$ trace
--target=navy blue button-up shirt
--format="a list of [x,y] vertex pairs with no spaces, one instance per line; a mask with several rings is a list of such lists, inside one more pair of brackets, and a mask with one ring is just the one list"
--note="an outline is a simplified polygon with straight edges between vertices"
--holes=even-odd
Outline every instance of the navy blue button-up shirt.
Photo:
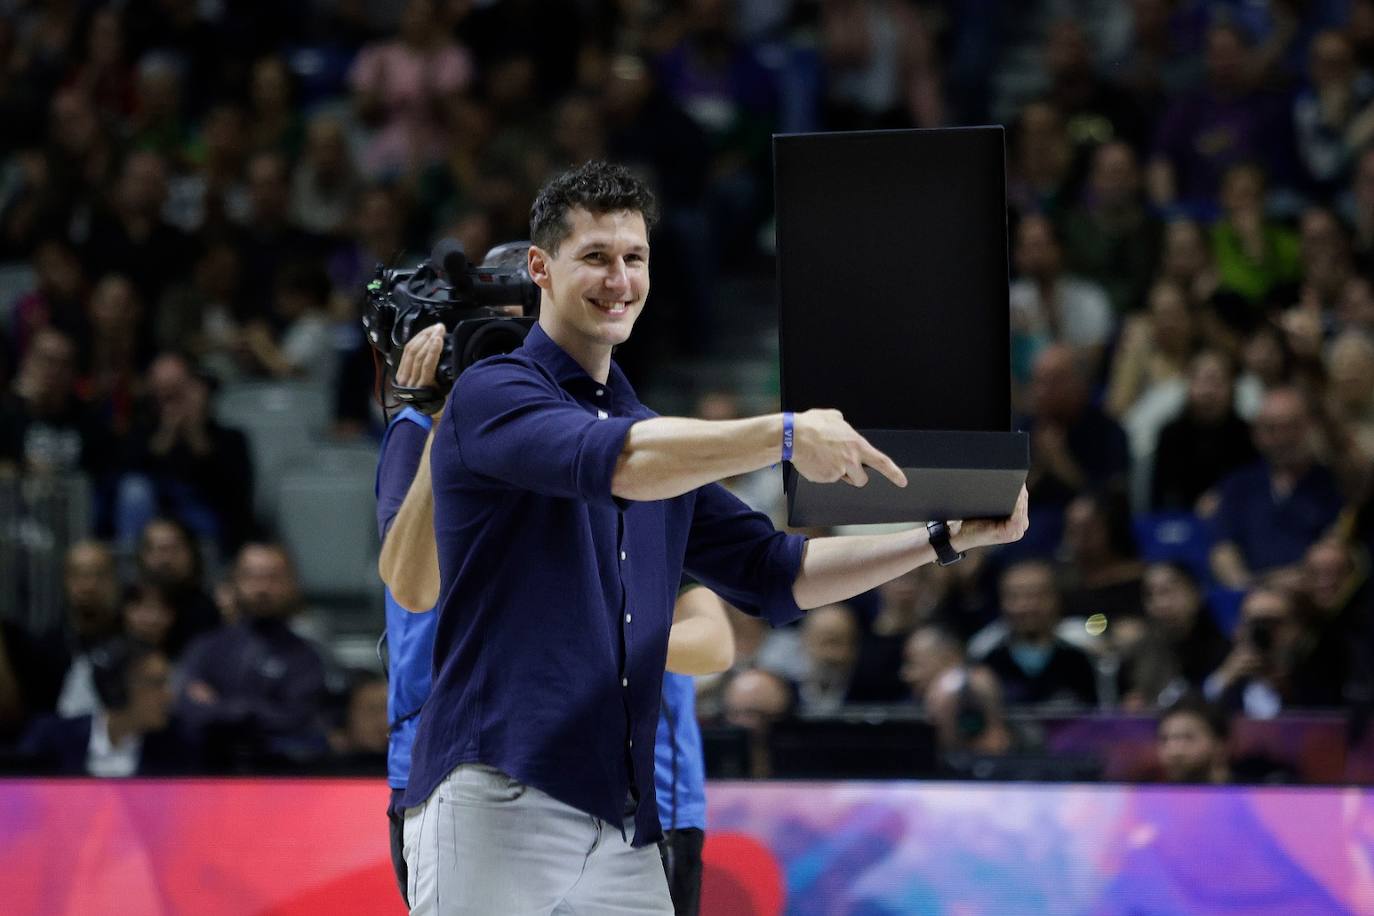
[[441,577],[433,688],[421,715],[404,805],[420,805],[456,765],[485,763],[582,811],[619,824],[631,789],[637,799],[634,846],[655,842],[661,833],[654,796],[654,747],[671,614],[684,568],[735,606],[780,625],[801,616],[791,591],[801,564],[804,538],[781,533],[719,485],[709,485],[670,500],[629,502],[611,496],[612,474],[631,425],[654,416],[638,399],[620,369],[613,364],[608,383],[597,383],[536,325],[518,351],[485,360],[461,374],[431,446],[435,524]]

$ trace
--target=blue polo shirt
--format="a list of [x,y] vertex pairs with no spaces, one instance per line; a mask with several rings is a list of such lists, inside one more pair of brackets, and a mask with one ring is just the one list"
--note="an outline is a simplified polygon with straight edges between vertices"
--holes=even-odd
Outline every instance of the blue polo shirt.
[[[411,613],[395,601],[388,588],[385,593],[386,641],[388,664],[388,717],[390,732],[387,758],[389,787],[404,790],[409,777],[412,747],[418,723],[418,715],[430,689],[434,636],[437,613]],[[376,483],[378,535],[384,538],[402,503],[417,470],[432,421],[430,417],[410,407],[404,407],[391,422],[382,440]]]
[[1258,573],[1301,560],[1305,552],[1335,521],[1343,506],[1343,499],[1334,476],[1329,469],[1320,465],[1311,466],[1287,495],[1281,497],[1273,491],[1268,462],[1259,461],[1232,474],[1221,483],[1219,505],[1213,521],[1217,540],[1235,543],[1251,571]]
[[661,831],[654,799],[654,747],[671,612],[684,568],[734,606],[782,625],[801,616],[791,591],[800,567],[805,538],[781,533],[719,485],[708,485],[670,500],[630,502],[612,497],[611,478],[630,426],[655,415],[641,404],[622,372],[613,364],[607,384],[597,383],[537,325],[518,350],[477,363],[459,377],[430,450],[441,579],[433,690],[420,718],[404,805],[421,804],[456,765],[483,762],[596,817],[620,824],[629,792],[636,798],[634,845],[657,842]]
[[662,690],[662,706],[657,732],[655,755],[656,796],[659,816],[663,830],[706,829],[705,765],[701,734],[695,711],[695,683],[691,676],[665,672]]

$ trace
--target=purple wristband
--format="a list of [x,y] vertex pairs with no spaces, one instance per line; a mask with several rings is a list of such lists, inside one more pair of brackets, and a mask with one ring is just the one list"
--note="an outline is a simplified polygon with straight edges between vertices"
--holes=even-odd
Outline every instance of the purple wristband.
[[794,413],[786,410],[783,414],[783,431],[781,461],[790,461],[793,455],[794,435]]

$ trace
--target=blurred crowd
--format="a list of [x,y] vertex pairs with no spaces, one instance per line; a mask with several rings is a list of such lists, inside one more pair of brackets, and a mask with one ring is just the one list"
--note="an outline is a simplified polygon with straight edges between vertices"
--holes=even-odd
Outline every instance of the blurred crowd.
[[[738,662],[728,675],[700,682],[702,716],[761,733],[781,717],[835,715],[876,704],[926,715],[945,753],[1013,754],[1034,744],[1010,712],[1172,712],[1159,732],[1161,769],[1190,728],[1223,742],[1229,717],[1270,718],[1306,708],[1364,712],[1374,696],[1374,629],[1369,554],[1374,537],[1374,3],[1369,0],[966,0],[234,0],[0,0],[0,491],[78,476],[89,483],[89,531],[65,550],[61,621],[4,621],[0,634],[0,746],[74,773],[337,763],[385,753],[385,688],[378,672],[346,669],[298,624],[305,601],[291,554],[261,517],[251,438],[216,417],[224,389],[262,380],[308,386],[332,404],[332,439],[368,442],[380,429],[372,356],[360,332],[360,292],[378,265],[419,260],[439,237],[458,238],[471,257],[528,234],[528,203],[550,173],[593,157],[621,160],[649,178],[665,214],[654,235],[654,304],[619,359],[641,387],[676,361],[711,355],[732,330],[719,317],[758,305],[731,300],[734,279],[772,274],[771,134],[1004,122],[1007,131],[1013,403],[1031,442],[1031,532],[1023,543],[946,568],[931,567],[776,633],[736,614]],[[720,420],[767,402],[771,391],[702,391],[696,413]],[[764,473],[731,483],[747,501],[781,520],[779,479]]]

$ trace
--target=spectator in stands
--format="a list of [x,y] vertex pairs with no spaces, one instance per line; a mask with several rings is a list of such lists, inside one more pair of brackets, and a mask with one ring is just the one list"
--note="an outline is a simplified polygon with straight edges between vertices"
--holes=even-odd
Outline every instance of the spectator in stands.
[[247,219],[249,211],[248,189],[245,180],[245,166],[249,152],[247,120],[243,107],[234,102],[222,102],[213,106],[204,117],[190,166],[169,179],[169,201],[164,210],[171,222],[186,232],[223,236]]
[[1036,360],[1030,393],[1032,415],[1027,425],[1031,440],[1032,467],[1028,479],[1032,512],[1038,513],[1037,524],[1044,522],[1043,530],[1032,536],[1034,544],[1058,543],[1059,517],[1069,502],[1080,493],[1123,479],[1130,463],[1125,432],[1091,402],[1089,375],[1072,348],[1058,344],[1043,351]]
[[1049,562],[1029,560],[1013,564],[1003,572],[999,584],[1002,618],[970,643],[970,656],[976,663],[986,666],[997,677],[1008,705],[1052,707],[1095,706],[1098,698],[1095,666],[1085,651],[1063,640],[1055,631],[1060,621],[1062,600]]
[[192,263],[193,245],[184,233],[166,221],[162,214],[168,192],[168,172],[166,160],[156,152],[146,149],[129,153],[124,160],[118,178],[102,207],[94,211],[88,233],[79,251],[89,275],[97,277],[116,272],[127,276],[135,286],[143,303],[158,302],[172,283],[186,275]]
[[1234,362],[1219,350],[1205,350],[1192,357],[1189,368],[1187,403],[1182,411],[1161,430],[1155,453],[1150,503],[1153,510],[1200,511],[1203,498],[1226,476],[1257,458],[1249,425],[1238,416],[1234,405],[1235,375]]
[[411,0],[405,6],[397,38],[365,45],[355,60],[349,77],[359,118],[373,130],[363,155],[363,169],[372,177],[391,177],[415,166],[437,160],[442,155],[441,136],[435,115],[442,111],[447,97],[460,92],[472,79],[474,70],[471,55],[435,24],[437,4],[431,0]]
[[1374,460],[1374,342],[1364,333],[1352,330],[1343,332],[1331,343],[1327,356],[1328,381],[1326,408],[1343,435],[1349,439],[1349,446],[1358,452],[1360,465],[1367,465]]
[[90,345],[90,329],[85,306],[88,289],[88,282],[83,263],[72,246],[63,239],[55,237],[39,241],[33,255],[34,287],[16,297],[8,319],[16,354],[21,360],[25,356],[35,335],[44,328],[52,328],[67,336],[80,350],[88,350]]
[[1032,101],[1022,109],[1013,134],[1011,154],[1008,166],[1008,201],[1012,209],[1023,216],[1040,213],[1055,217],[1070,203],[1073,150],[1066,130],[1062,113],[1047,100]]
[[114,178],[117,161],[116,125],[107,127],[101,121],[89,98],[78,90],[66,89],[54,93],[48,106],[48,146],[44,151],[30,150],[19,153],[15,192],[7,205],[3,218],[4,246],[10,256],[28,254],[40,239],[55,237],[75,239],[71,233],[87,219],[91,208],[104,194]]
[[793,714],[797,703],[795,687],[781,676],[762,669],[749,669],[740,672],[731,678],[725,690],[723,708],[725,720],[728,724],[748,730],[750,740],[750,775],[756,778],[766,778],[772,774],[767,739],[772,724]]
[[1163,245],[1159,267],[1160,279],[1171,281],[1187,291],[1191,305],[1196,307],[1208,302],[1214,294],[1219,281],[1206,237],[1199,223],[1194,220],[1179,218],[1168,221],[1164,228]]
[[1292,111],[1298,151],[1309,178],[1320,192],[1328,194],[1335,190],[1351,171],[1353,162],[1374,136],[1374,82],[1357,67],[1350,38],[1342,31],[1331,29],[1316,33],[1309,45],[1309,73],[1312,84],[1295,95]]
[[269,152],[278,154],[290,163],[301,153],[304,137],[301,115],[292,98],[293,93],[291,75],[285,60],[279,54],[269,54],[254,61],[251,69],[248,118],[249,130],[248,140],[250,153]]
[[250,762],[262,755],[314,756],[324,749],[323,712],[325,681],[324,664],[315,648],[291,631],[288,621],[300,605],[299,587],[291,559],[281,545],[249,542],[239,552],[233,571],[234,598],[240,615],[237,622],[205,635],[188,646],[183,662],[179,709],[189,724],[205,732],[208,744],[221,754],[218,764]]
[[173,611],[173,623],[168,636],[168,655],[175,660],[193,638],[218,627],[221,622],[219,612],[203,587],[203,563],[200,545],[189,528],[175,518],[161,517],[148,521],[140,534],[137,549],[137,566],[139,582],[158,590]]
[[1204,683],[1205,696],[1225,709],[1238,712],[1252,718],[1270,719],[1287,709],[1339,707],[1343,702],[1350,670],[1349,658],[1341,646],[1320,640],[1319,635],[1300,614],[1297,600],[1291,593],[1261,585],[1249,591],[1243,602],[1234,647],[1220,666]]
[[91,648],[118,634],[120,627],[119,584],[112,555],[105,545],[92,541],[75,543],[67,552],[64,570],[65,619],[55,631],[35,632],[10,621],[0,621],[0,738],[14,737],[32,717],[55,712],[69,717],[94,711],[98,706],[88,654]]
[[1001,691],[995,676],[984,666],[970,666],[966,661],[963,643],[953,634],[937,626],[924,626],[911,634],[905,645],[902,678],[936,729],[940,748],[945,753],[967,751],[980,754],[1004,753],[1012,746],[1011,734],[1003,715]]
[[102,425],[117,437],[124,435],[132,423],[135,403],[140,393],[142,372],[151,356],[149,325],[143,321],[144,309],[136,291],[127,278],[116,273],[100,278],[91,294],[87,310],[91,330],[88,357],[77,386],[81,396],[101,418]]
[[252,467],[244,434],[221,425],[210,416],[211,383],[182,355],[166,352],[155,359],[147,372],[151,411],[133,431],[125,464],[130,471],[120,482],[117,528],[121,539],[131,543],[149,520],[158,515],[170,515],[183,521],[198,537],[216,541],[227,554],[248,538],[252,525]]
[[44,329],[35,334],[23,360],[11,391],[0,394],[0,467],[7,466],[22,473],[59,476],[80,472],[99,474],[108,460],[106,435],[91,411],[79,400],[76,392],[77,352],[70,338],[53,329]]
[[1134,643],[1126,647],[1121,662],[1120,690],[1123,708],[1134,710],[1167,706],[1190,690],[1200,690],[1205,680],[1224,660],[1230,649],[1230,643],[1221,632],[1204,600],[1201,586],[1192,570],[1180,562],[1159,562],[1148,567],[1144,580],[1144,603],[1147,619],[1143,632]]
[[92,652],[94,678],[101,704],[95,712],[69,717],[47,717],[32,724],[19,749],[45,771],[59,774],[104,777],[155,776],[195,773],[199,768],[199,749],[173,718],[172,668],[168,660],[159,650],[121,636],[102,644]]
[[237,344],[240,338],[239,320],[249,310],[243,300],[246,288],[242,275],[243,261],[239,250],[227,237],[208,241],[194,263],[191,278],[173,287],[159,305],[154,335],[159,350],[180,350],[198,359],[211,376],[226,382],[238,376]]
[[134,149],[145,150],[156,154],[174,170],[185,161],[191,139],[191,128],[182,91],[183,75],[180,62],[166,53],[156,51],[144,54],[137,64],[134,110],[128,121],[131,145]]
[[1129,414],[1143,410],[1159,410],[1155,403],[1171,402],[1181,394],[1182,380],[1186,377],[1190,360],[1199,342],[1201,328],[1183,289],[1170,281],[1159,281],[1150,289],[1147,310],[1127,319],[1111,363],[1106,404],[1108,414],[1124,422]]
[[1019,277],[1011,284],[1010,297],[1014,378],[1025,381],[1040,353],[1052,344],[1066,345],[1083,362],[1090,376],[1094,377],[1113,330],[1112,307],[1103,289],[1095,283],[1064,272],[1061,248],[1052,223],[1043,215],[1027,215],[1016,228],[1015,260]]
[[100,704],[92,679],[90,650],[121,632],[120,587],[113,554],[106,545],[93,541],[84,541],[73,545],[67,552],[64,580],[64,588],[67,604],[67,630],[64,636],[66,650],[61,660],[60,693],[56,695],[56,711],[63,716],[75,716],[95,710]]
[[1260,575],[1300,561],[1305,550],[1334,523],[1343,503],[1331,470],[1315,461],[1310,444],[1311,424],[1309,407],[1301,391],[1286,387],[1267,392],[1254,428],[1254,442],[1262,460],[1232,474],[1221,483],[1220,500],[1214,522],[1217,540],[1210,559],[1216,581],[1231,588],[1246,588]]
[[249,374],[275,379],[302,379],[324,386],[335,379],[336,361],[332,343],[332,327],[327,313],[330,293],[329,277],[316,263],[305,261],[283,266],[278,275],[272,312],[270,320],[256,319],[248,322],[242,332],[239,343],[241,363]]
[[1227,167],[1222,180],[1221,199],[1224,215],[1211,229],[1211,248],[1217,268],[1220,287],[1240,295],[1254,307],[1262,307],[1269,295],[1284,286],[1291,287],[1301,278],[1301,241],[1293,231],[1266,218],[1264,209],[1265,177],[1260,167],[1252,163],[1244,162]]
[[304,154],[294,170],[291,187],[291,210],[294,221],[307,231],[319,236],[342,239],[346,234],[360,188],[360,182],[351,157],[343,122],[335,116],[323,114],[314,117],[309,123]]
[[390,726],[387,713],[387,681],[384,676],[362,671],[353,677],[347,694],[343,719],[339,726],[329,733],[329,746],[334,755],[359,765],[368,765],[379,771],[385,768]]
[[1082,202],[1066,219],[1063,230],[1065,261],[1069,270],[1100,285],[1106,291],[1117,319],[1140,309],[1145,300],[1160,253],[1161,235],[1159,223],[1145,208],[1137,159],[1131,146],[1119,139],[1100,144],[1093,153],[1091,169]]
[[806,659],[806,672],[798,687],[800,709],[808,713],[828,713],[838,711],[846,701],[858,656],[860,640],[859,622],[852,608],[845,604],[833,604],[812,609],[801,621],[801,639]]
[[1315,651],[1317,655],[1346,657],[1350,666],[1346,688],[1347,698],[1368,701],[1374,697],[1374,590],[1371,586],[1369,554],[1363,547],[1335,538],[1326,538],[1313,545],[1305,555],[1301,572],[1300,588],[1313,630],[1321,646]]
[[1355,271],[1347,231],[1333,212],[1326,207],[1312,206],[1303,211],[1299,222],[1301,287],[1297,299],[1297,305],[1307,311],[1322,313],[1333,312],[1339,304],[1346,285]]
[[1093,49],[1083,23],[1074,18],[1064,17],[1050,24],[1045,41],[1045,67],[1050,80],[1048,98],[1064,116],[1068,135],[1081,145],[1113,141],[1138,147],[1147,140],[1143,118],[1130,95],[1096,73]]
[[1063,586],[1063,614],[1068,617],[1085,618],[1095,615],[1104,615],[1109,627],[1131,618],[1139,619],[1143,613],[1142,585],[1144,568],[1133,531],[1129,504],[1125,492],[1117,487],[1078,496],[1066,509],[1064,537],[1061,552],[1066,561],[1061,569]]
[[1274,99],[1253,88],[1250,77],[1249,51],[1247,38],[1234,23],[1218,22],[1206,33],[1206,86],[1172,101],[1159,127],[1149,168],[1149,188],[1154,203],[1161,208],[1184,208],[1203,218],[1210,215],[1226,168],[1247,159],[1271,166],[1288,136],[1281,108]]
[[1173,783],[1194,783],[1225,784],[1231,781],[1228,745],[1229,723],[1222,713],[1199,697],[1190,695],[1179,699],[1163,712],[1159,720],[1157,736],[1157,752],[1163,780]]
[[237,231],[234,240],[242,262],[243,293],[239,300],[245,309],[239,320],[267,317],[270,313],[280,273],[285,265],[323,257],[322,241],[296,224],[291,217],[290,174],[287,160],[277,152],[258,152],[249,160],[247,170],[250,208],[246,223]]

